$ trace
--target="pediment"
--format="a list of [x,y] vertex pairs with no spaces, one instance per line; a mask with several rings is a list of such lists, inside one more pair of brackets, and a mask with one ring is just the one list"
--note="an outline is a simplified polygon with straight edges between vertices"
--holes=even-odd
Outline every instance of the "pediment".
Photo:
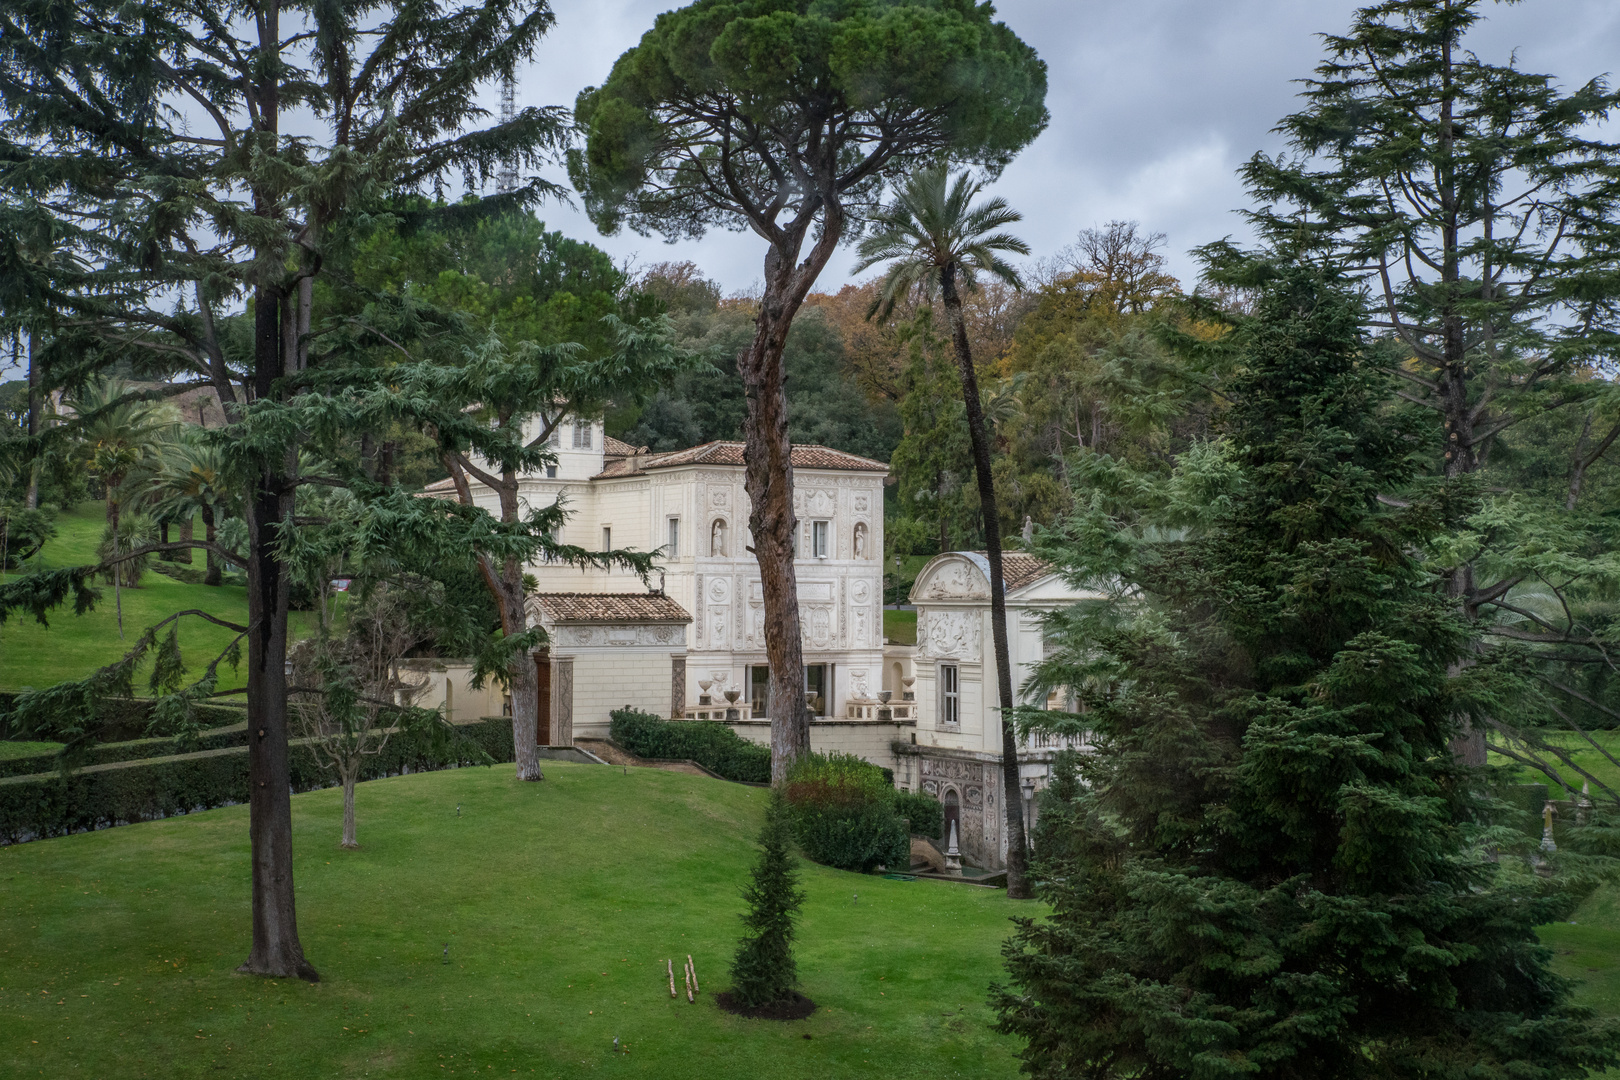
[[956,552],[938,556],[925,567],[913,584],[911,599],[913,603],[932,601],[961,600],[988,600],[990,596],[988,561],[975,553]]

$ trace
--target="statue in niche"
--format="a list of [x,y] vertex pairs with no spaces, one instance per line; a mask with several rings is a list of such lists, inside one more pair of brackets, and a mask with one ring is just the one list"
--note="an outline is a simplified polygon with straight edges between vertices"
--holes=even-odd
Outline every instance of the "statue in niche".
[[858,523],[854,526],[853,549],[855,559],[862,560],[867,559],[867,528],[865,523]]
[[725,539],[726,525],[723,518],[716,518],[713,524],[711,532],[711,557],[725,557]]

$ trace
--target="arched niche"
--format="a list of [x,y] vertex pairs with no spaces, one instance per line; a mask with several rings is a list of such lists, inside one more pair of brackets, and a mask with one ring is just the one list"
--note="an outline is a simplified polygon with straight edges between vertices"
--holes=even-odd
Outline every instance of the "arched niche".
[[729,550],[728,523],[724,517],[717,517],[711,522],[709,537],[709,556],[714,557],[725,557]]

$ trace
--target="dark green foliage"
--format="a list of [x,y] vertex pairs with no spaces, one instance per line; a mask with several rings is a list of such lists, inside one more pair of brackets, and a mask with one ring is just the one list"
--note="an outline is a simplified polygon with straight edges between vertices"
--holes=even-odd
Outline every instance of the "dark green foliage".
[[795,914],[806,897],[798,886],[787,810],[779,797],[772,796],[759,842],[762,852],[742,893],[750,909],[742,916],[745,932],[731,966],[732,998],[745,1007],[756,1008],[794,1000],[798,979],[792,949]]
[[[187,813],[246,801],[249,789],[247,747],[234,746],[163,758],[143,759],[82,769],[65,776],[57,773],[0,780],[0,842],[12,843]],[[488,718],[473,724],[455,726],[454,742],[447,742],[430,731],[400,733],[391,740],[383,753],[366,759],[362,779],[513,760],[511,724],[506,718]],[[334,778],[305,747],[293,744],[289,763],[292,790],[305,792],[334,785]]]
[[127,761],[164,757],[199,751],[245,746],[248,740],[247,729],[241,710],[235,710],[235,723],[209,731],[188,741],[173,737],[141,738],[95,744],[79,748],[67,754],[52,752],[0,761],[0,777],[26,775],[53,772],[65,767],[70,770]]
[[0,570],[12,571],[17,569],[23,561],[35,555],[56,532],[53,512],[42,509],[29,510],[13,504],[0,503]]
[[788,773],[782,794],[795,836],[807,857],[820,864],[853,871],[868,871],[881,864],[896,869],[909,865],[910,842],[906,824],[896,807],[896,791],[882,769],[854,755],[813,753],[799,758]]
[[1045,548],[1074,580],[1099,587],[1108,599],[1066,613],[1051,629],[1056,649],[1037,681],[1074,690],[1086,710],[1051,726],[1091,732],[1097,751],[1078,760],[1083,787],[1064,778],[1043,804],[1039,876],[1051,918],[1022,921],[1005,955],[1014,987],[997,990],[1002,1029],[1026,1040],[1025,1069],[1039,1077],[1397,1077],[1544,1078],[1581,1076],[1615,1063],[1620,1033],[1570,1003],[1534,928],[1571,910],[1571,896],[1531,873],[1504,830],[1491,833],[1501,861],[1491,861],[1482,842],[1483,779],[1459,764],[1449,748],[1458,713],[1491,695],[1487,680],[1447,675],[1469,647],[1472,632],[1435,584],[1425,559],[1469,509],[1469,500],[1420,477],[1415,445],[1384,412],[1389,390],[1359,341],[1362,307],[1330,274],[1294,265],[1250,267],[1257,308],[1223,341],[1233,368],[1223,440],[1161,484],[1140,476],[1137,499],[1094,497]]
[[[746,349],[755,331],[752,312],[733,303],[675,319],[678,344],[708,358],[706,362],[679,376],[641,409],[621,409],[609,414],[609,432],[634,446],[646,445],[656,452],[680,449],[710,441],[742,439],[746,399],[736,366],[738,355]],[[795,319],[783,349],[783,362],[788,388],[789,433],[793,444],[818,444],[886,462],[900,437],[899,415],[891,403],[870,401],[844,372],[845,350],[837,329],[819,309],[808,308]]]
[[741,738],[729,728],[719,724],[701,721],[667,721],[653,715],[623,708],[612,712],[610,734],[614,742],[637,756],[655,760],[691,760],[727,779],[741,782],[763,784],[770,782],[770,748]]
[[896,791],[894,802],[896,813],[908,822],[910,835],[934,838],[942,835],[944,827],[943,805],[936,799],[923,793]]

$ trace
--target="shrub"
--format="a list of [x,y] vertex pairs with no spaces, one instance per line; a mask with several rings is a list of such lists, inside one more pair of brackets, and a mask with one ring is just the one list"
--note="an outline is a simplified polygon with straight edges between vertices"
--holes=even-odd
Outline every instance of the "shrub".
[[[56,773],[0,779],[0,843],[12,843],[141,821],[245,802],[249,791],[247,747],[234,746],[169,757],[147,758],[90,767],[64,776]],[[508,762],[514,760],[511,723],[507,718],[487,718],[472,724],[456,725],[456,743],[446,746],[431,733],[396,735],[383,754],[368,759],[363,779],[483,763],[488,758]],[[300,792],[334,785],[331,773],[321,767],[306,747],[295,745],[290,758],[291,788]]]
[[880,864],[901,868],[908,864],[910,847],[907,829],[896,806],[897,793],[880,768],[854,755],[836,753],[810,754],[796,761],[784,783],[784,796],[796,836],[807,857],[821,864],[849,870],[866,871]]
[[912,835],[936,838],[942,837],[944,826],[943,806],[938,800],[926,794],[896,791],[895,806],[897,814],[909,821],[909,830]]
[[638,756],[650,759],[681,759],[694,761],[726,779],[749,783],[770,783],[770,748],[741,738],[728,727],[708,721],[667,721],[654,715],[631,709],[622,709],[611,712],[611,738],[616,744]]

